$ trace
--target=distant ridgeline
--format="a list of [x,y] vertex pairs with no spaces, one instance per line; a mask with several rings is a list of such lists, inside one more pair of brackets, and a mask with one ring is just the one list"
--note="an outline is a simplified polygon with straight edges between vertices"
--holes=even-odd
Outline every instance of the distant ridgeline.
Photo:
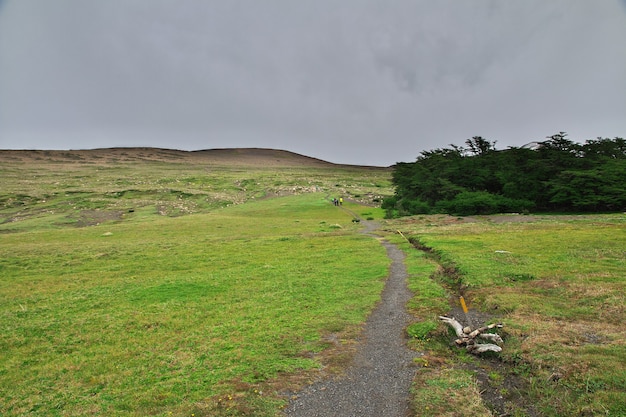
[[568,134],[561,132],[542,142],[533,142],[520,148],[512,147],[505,150],[496,150],[495,143],[478,136],[466,141],[467,147],[454,146],[422,152],[414,163],[397,163],[392,178],[396,193],[393,197],[385,199],[383,205],[389,217],[414,214],[445,213],[457,215],[488,214],[510,212],[613,212],[626,210],[626,140],[621,138],[588,140],[582,145],[565,138]]

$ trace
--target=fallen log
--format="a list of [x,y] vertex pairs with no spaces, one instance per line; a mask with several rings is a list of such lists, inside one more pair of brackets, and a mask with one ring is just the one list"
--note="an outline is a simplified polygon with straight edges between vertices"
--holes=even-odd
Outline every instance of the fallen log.
[[[503,343],[502,339],[499,335],[492,333],[484,333],[485,331],[496,328],[501,328],[504,326],[500,323],[487,325],[474,330],[469,327],[465,327],[453,317],[439,316],[439,319],[450,326],[455,332],[458,338],[454,342],[459,346],[465,346],[468,351],[473,354],[478,354],[490,351],[493,352],[500,352],[503,350],[499,345]],[[493,343],[476,343],[476,338],[479,337]]]

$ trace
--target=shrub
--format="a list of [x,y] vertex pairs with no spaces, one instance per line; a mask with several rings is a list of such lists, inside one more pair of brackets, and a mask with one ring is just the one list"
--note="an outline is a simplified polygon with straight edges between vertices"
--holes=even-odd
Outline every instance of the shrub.
[[499,212],[499,203],[496,196],[487,192],[482,191],[474,192],[469,192],[465,191],[458,194],[451,200],[440,201],[437,205],[438,211],[446,212],[450,214],[464,216],[478,214],[493,214]]
[[418,199],[400,199],[396,196],[384,198],[381,207],[387,211],[387,218],[392,218],[403,215],[426,214],[431,213],[431,208],[428,203],[425,202]]
[[392,197],[387,197],[383,199],[383,201],[381,205],[381,208],[386,209],[394,209],[396,206],[398,199],[396,196],[390,196]]
[[506,212],[527,212],[534,207],[534,203],[528,200],[520,199],[513,199],[483,191],[471,192],[466,191],[458,194],[451,200],[440,201],[436,206],[437,211],[459,216],[476,215],[483,215]]
[[413,199],[409,200],[404,199],[400,201],[400,205],[401,211],[408,213],[409,215],[418,214],[426,214],[430,213],[431,209],[428,203],[422,201],[417,199]]

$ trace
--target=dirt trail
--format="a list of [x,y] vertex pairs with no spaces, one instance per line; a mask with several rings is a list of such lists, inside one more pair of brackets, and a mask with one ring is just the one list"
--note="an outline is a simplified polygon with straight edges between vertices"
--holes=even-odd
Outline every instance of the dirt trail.
[[[286,416],[304,417],[313,416],[317,417],[332,416],[348,417],[353,416],[401,417],[408,416],[410,411],[409,391],[416,369],[413,365],[413,358],[418,355],[406,346],[404,329],[409,323],[412,317],[405,311],[405,305],[412,295],[407,288],[407,274],[404,262],[404,253],[391,243],[382,241],[392,262],[387,281],[379,304],[367,320],[360,343],[352,363],[343,375],[336,379],[323,380],[307,387],[296,396],[285,411]],[[365,228],[364,233],[370,234],[378,227],[375,222],[363,221]]]

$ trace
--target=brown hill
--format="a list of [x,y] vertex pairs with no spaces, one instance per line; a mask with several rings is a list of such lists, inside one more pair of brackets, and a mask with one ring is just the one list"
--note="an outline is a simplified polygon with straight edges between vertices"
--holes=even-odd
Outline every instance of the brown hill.
[[103,163],[153,161],[164,162],[183,162],[204,163],[214,165],[250,166],[260,166],[329,167],[338,165],[319,159],[283,150],[259,148],[237,148],[211,149],[195,151],[187,151],[168,149],[138,147],[134,148],[108,148],[84,150],[0,150],[0,162],[45,163]]
[[222,163],[226,162],[235,165],[248,165],[293,166],[323,166],[336,165],[329,162],[288,151],[282,150],[259,148],[228,148],[224,149],[211,149],[191,152],[196,157],[217,163]]

